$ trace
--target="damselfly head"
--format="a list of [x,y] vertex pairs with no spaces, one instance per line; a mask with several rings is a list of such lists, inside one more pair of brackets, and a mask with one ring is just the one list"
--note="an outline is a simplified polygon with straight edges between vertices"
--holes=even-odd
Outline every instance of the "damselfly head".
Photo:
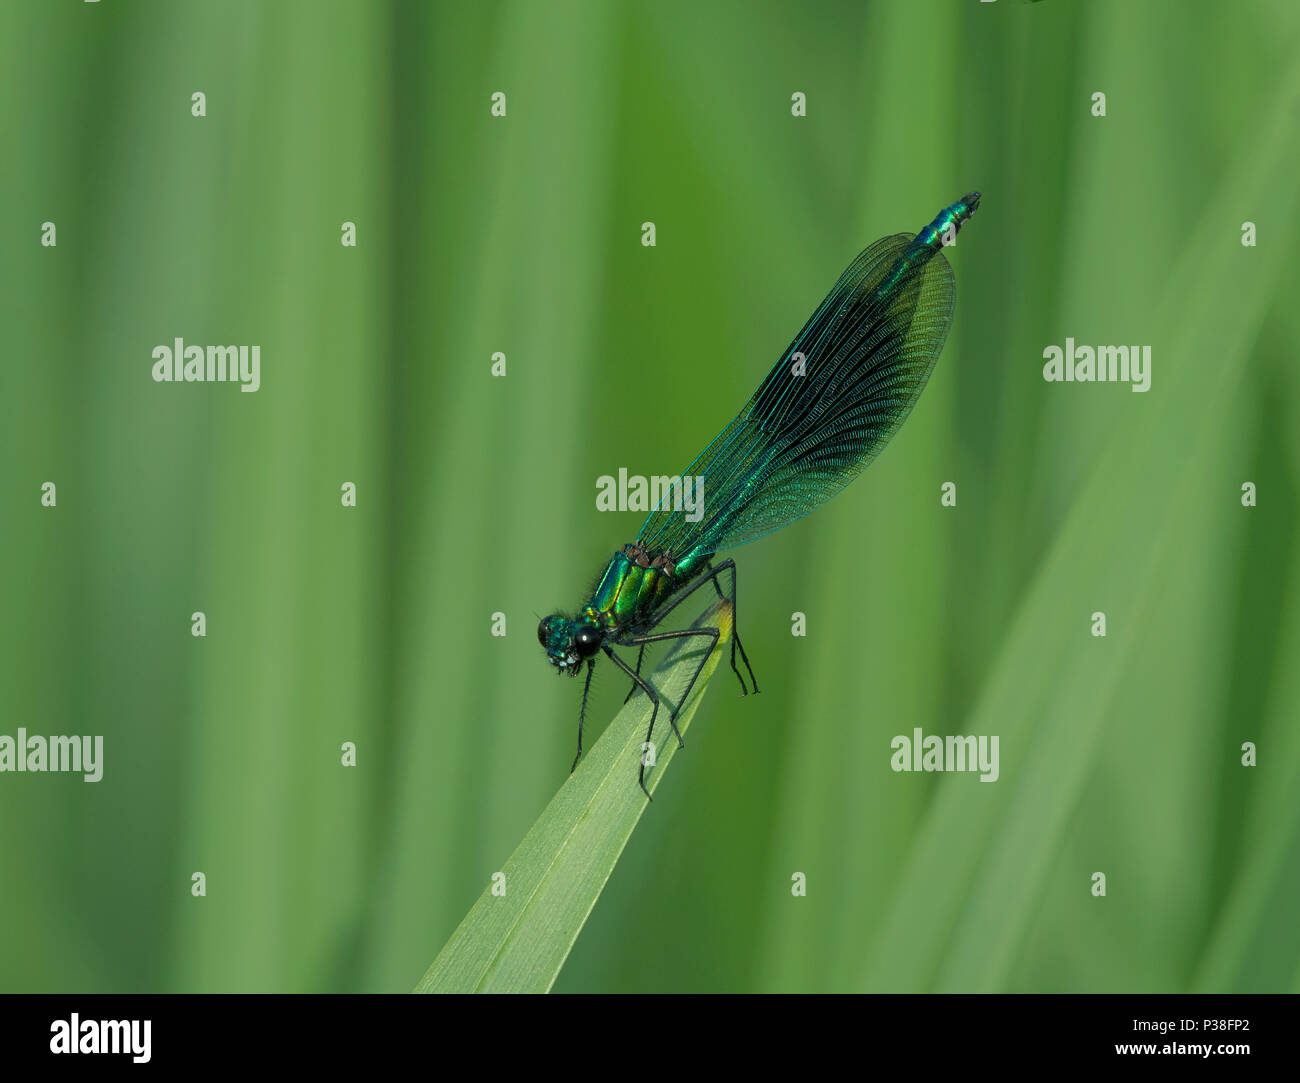
[[595,655],[605,637],[599,625],[571,619],[557,613],[542,619],[538,629],[538,639],[547,652],[548,659],[556,668],[558,672],[576,676],[581,666],[581,662]]

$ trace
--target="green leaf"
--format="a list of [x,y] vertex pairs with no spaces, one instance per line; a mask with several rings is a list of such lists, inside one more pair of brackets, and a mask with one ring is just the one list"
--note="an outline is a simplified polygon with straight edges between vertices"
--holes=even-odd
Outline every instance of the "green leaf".
[[[648,803],[638,783],[638,767],[652,708],[647,696],[639,695],[628,702],[562,786],[503,867],[505,893],[495,896],[491,885],[486,888],[417,985],[415,992],[549,992]],[[654,733],[657,766],[646,773],[646,787],[654,793],[678,747],[667,718],[672,705],[678,704],[710,644],[703,636],[679,639],[649,679],[662,701]],[[720,628],[720,635],[676,721],[683,735],[732,634],[731,604],[719,599],[692,626]]]

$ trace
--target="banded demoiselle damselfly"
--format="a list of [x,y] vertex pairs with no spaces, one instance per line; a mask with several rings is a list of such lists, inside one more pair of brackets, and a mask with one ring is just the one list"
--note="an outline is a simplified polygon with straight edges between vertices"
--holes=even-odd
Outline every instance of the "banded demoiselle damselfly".
[[[537,635],[556,671],[574,676],[587,664],[574,769],[582,754],[582,731],[596,656],[602,651],[635,682],[653,704],[646,744],[651,743],[660,702],[656,691],[640,674],[646,644],[688,637],[712,639],[669,720],[681,746],[675,718],[721,635],[715,626],[656,632],[655,627],[706,583],[732,605],[731,665],[745,695],[749,689],[735,662],[738,649],[755,692],[758,688],[736,626],[736,572],[734,560],[711,561],[715,554],[765,536],[804,516],[848,485],[883,448],[909,414],[926,383],[945,342],[955,307],[954,274],[942,251],[977,208],[981,195],[974,191],[941,211],[921,233],[888,235],[864,249],[848,267],[746,405],[681,476],[703,478],[704,506],[690,513],[660,501],[636,538],[611,558],[586,605],[573,618],[557,613],[542,619]],[[635,669],[613,650],[614,646],[639,648]],[[648,799],[643,754],[638,780]],[[729,593],[725,595],[719,577],[729,572]]]

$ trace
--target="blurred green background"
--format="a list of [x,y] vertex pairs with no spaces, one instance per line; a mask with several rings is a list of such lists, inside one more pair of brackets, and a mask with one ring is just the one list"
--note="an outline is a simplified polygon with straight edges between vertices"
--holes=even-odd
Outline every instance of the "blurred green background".
[[[568,773],[581,688],[555,678],[534,638],[539,614],[576,607],[603,561],[637,532],[642,515],[595,511],[596,476],[680,472],[748,397],[854,253],[878,236],[917,228],[972,187],[985,201],[955,250],[957,320],[928,390],[892,445],[848,492],[793,527],[739,551],[742,635],[764,691],[743,701],[725,667],[557,983],[556,990],[1275,991],[1300,989],[1300,623],[1297,198],[1300,157],[1300,9],[1293,3],[1074,2],[384,3],[355,0],[9,0],[0,9],[0,276],[0,467],[4,489],[3,733],[104,734],[105,778],[0,774],[0,988],[6,991],[409,990]],[[262,389],[153,383],[151,350],[174,339],[262,346]],[[1065,341],[1152,345],[1153,389],[1044,383],[1042,349]],[[1001,736],[1001,779],[892,773],[889,740],[913,731]],[[626,689],[605,665],[594,717],[608,720]],[[58,484],[58,508],[40,507],[42,482]],[[958,507],[940,507],[942,482],[957,483]],[[1259,766],[1240,766],[1245,740],[1258,742]],[[358,247],[339,245],[342,222],[357,223]],[[342,482],[358,485],[358,507],[340,507]],[[1258,485],[1258,508],[1241,507],[1242,482]],[[507,118],[489,116],[493,92],[507,93]]]

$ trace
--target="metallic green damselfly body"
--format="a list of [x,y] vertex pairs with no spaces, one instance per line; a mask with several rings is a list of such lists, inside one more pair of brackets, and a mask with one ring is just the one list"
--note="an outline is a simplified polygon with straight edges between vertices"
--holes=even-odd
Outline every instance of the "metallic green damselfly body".
[[[685,637],[712,639],[695,672],[697,678],[719,637],[719,629],[693,626],[679,631],[653,631],[678,606],[706,584],[731,603],[735,621],[736,571],[733,559],[713,563],[715,553],[758,539],[800,518],[847,486],[881,450],[911,412],[945,343],[955,305],[954,273],[942,251],[977,208],[981,193],[973,192],[945,209],[920,233],[890,235],[871,244],[851,263],[737,417],[715,437],[682,476],[703,479],[704,506],[689,511],[662,500],[643,525],[637,540],[612,556],[587,604],[573,617],[556,613],[540,621],[538,636],[557,672],[575,676],[586,667],[575,768],[582,751],[582,730],[595,657],[603,651],[633,682],[653,703],[646,743],[652,741],[660,696],[640,674],[645,645]],[[759,690],[736,628],[731,640],[731,665],[745,695],[750,689],[735,662],[738,651],[755,691]],[[615,651],[615,647],[639,647],[635,669]],[[694,678],[668,718],[676,736],[676,710],[688,700]],[[644,755],[638,779],[647,796]]]

